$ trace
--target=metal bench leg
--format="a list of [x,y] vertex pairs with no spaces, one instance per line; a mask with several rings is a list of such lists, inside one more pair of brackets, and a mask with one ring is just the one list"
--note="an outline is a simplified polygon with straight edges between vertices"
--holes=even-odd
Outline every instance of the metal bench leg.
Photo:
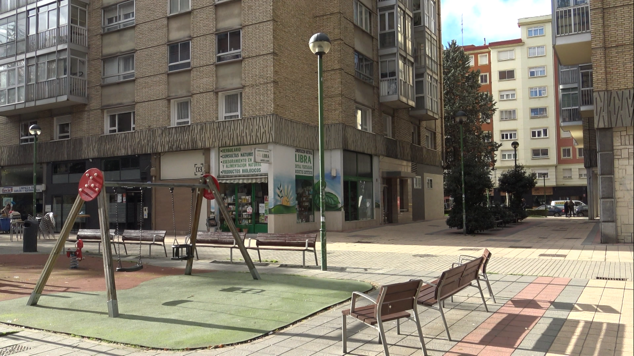
[[487,285],[488,291],[491,298],[493,299],[494,303],[497,303],[495,299],[495,297],[492,291],[491,285],[487,275],[484,275],[483,278],[485,281]]
[[230,263],[233,263],[233,247],[231,247],[230,250]]
[[415,308],[414,311],[414,321],[416,325],[419,338],[424,355],[426,356],[428,355],[427,353],[426,346],[425,344],[419,317],[418,314],[417,308]]
[[[150,258],[152,254],[151,253],[151,248],[152,244],[150,244],[149,247],[149,256]],[[142,243],[140,242],[139,242],[140,244]]]
[[397,319],[396,321],[397,331],[397,335],[400,335],[400,319]]
[[199,260],[198,251],[197,250],[197,246],[195,249],[196,259]]
[[316,250],[317,249],[313,248],[314,255],[316,266],[320,266],[319,265],[317,257]]
[[380,318],[378,322],[379,333],[380,339],[383,346],[384,352],[386,356],[389,356],[388,345],[386,340],[382,322],[381,323]]
[[479,280],[480,279],[476,279],[477,285],[486,311],[488,312],[488,308],[482,290]]
[[126,256],[128,255],[126,246],[125,242],[122,242],[124,247],[124,249]]
[[443,309],[440,301],[438,304],[438,305],[445,328],[447,335],[449,341],[452,341],[450,335],[450,334],[446,320]]
[[303,259],[302,266],[305,267],[305,251],[303,251]]
[[347,352],[347,326],[346,315],[342,315],[342,350],[343,354],[346,354]]
[[163,244],[165,255],[166,258],[167,256],[166,248],[164,242],[163,243]]
[[258,254],[259,262],[262,262],[260,253],[259,246],[257,250]]

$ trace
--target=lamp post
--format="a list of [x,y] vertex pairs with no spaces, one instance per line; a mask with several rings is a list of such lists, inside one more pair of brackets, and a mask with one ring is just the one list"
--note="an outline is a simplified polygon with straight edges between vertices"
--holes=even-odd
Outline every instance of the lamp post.
[[318,104],[319,108],[318,113],[319,139],[319,153],[320,157],[319,162],[319,172],[320,182],[319,186],[320,216],[320,235],[321,257],[321,270],[326,271],[327,267],[326,232],[325,207],[325,189],[326,185],[325,178],[324,149],[324,129],[323,82],[322,73],[323,69],[322,60],[323,55],[328,53],[331,47],[331,42],[328,36],[323,33],[317,33],[312,36],[309,41],[309,47],[313,54],[316,54],[318,58]]
[[[544,208],[545,212],[547,210],[546,199],[546,176],[544,173],[542,176],[543,180],[544,198]],[[548,216],[547,211],[545,215]]]
[[460,128],[460,141],[461,163],[462,190],[462,199],[463,221],[463,234],[466,235],[467,228],[466,227],[466,218],[465,195],[464,171],[463,136],[463,124],[467,118],[466,114],[462,111],[458,111],[455,115],[455,119],[458,123]]
[[517,141],[513,141],[511,145],[514,150],[514,169],[517,170],[517,148],[519,147],[519,143]]
[[33,163],[33,217],[35,218],[37,213],[36,208],[36,174],[37,152],[37,143],[38,137],[41,133],[41,129],[38,124],[34,124],[29,127],[29,133],[34,136]]

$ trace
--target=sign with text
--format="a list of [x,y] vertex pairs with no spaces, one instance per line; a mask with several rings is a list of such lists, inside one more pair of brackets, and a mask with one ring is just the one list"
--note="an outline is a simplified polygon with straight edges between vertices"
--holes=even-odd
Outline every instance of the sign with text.
[[[34,186],[31,185],[27,186],[10,186],[0,187],[0,194],[24,193],[32,193],[33,191],[33,187]],[[41,192],[45,190],[46,188],[44,184],[36,186],[37,192]]]
[[254,147],[243,146],[241,147],[228,147],[219,149],[219,176],[223,177],[232,176],[261,175],[268,173],[268,165],[257,162],[254,159]]
[[314,170],[313,157],[313,150],[295,149],[295,175],[309,176],[312,177]]
[[255,162],[260,163],[271,163],[271,150],[265,149],[261,149],[257,148],[254,150],[255,154]]

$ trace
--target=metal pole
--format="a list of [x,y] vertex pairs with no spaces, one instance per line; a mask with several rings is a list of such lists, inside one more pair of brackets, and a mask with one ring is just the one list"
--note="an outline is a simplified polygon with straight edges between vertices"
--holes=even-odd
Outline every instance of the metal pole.
[[33,158],[33,218],[35,218],[37,214],[36,207],[36,175],[37,153],[37,139],[38,135],[34,133],[34,148],[33,153],[34,151]]
[[514,147],[514,170],[517,170],[517,149],[518,148]]
[[324,150],[324,117],[323,113],[324,109],[323,102],[324,101],[323,97],[322,58],[323,54],[318,54],[318,80],[319,102],[319,143],[320,165],[320,232],[321,262],[321,271],[327,271],[327,252],[325,208],[325,190],[326,186],[325,177]]
[[[543,180],[544,184],[542,185],[544,185],[543,189],[544,187],[544,210],[547,211],[546,198],[546,183],[545,181],[546,177],[547,176],[543,175]],[[547,216],[548,216],[547,212],[546,215]]]
[[463,139],[463,128],[461,123],[460,125],[460,139],[461,159],[461,163],[462,185],[462,199],[463,221],[463,234],[466,235],[467,228],[466,227],[466,217],[465,194],[464,171],[464,162]]

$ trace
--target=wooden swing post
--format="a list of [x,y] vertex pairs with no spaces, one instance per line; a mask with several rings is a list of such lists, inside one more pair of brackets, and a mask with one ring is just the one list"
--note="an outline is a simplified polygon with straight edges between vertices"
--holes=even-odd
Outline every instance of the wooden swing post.
[[108,315],[113,318],[119,316],[117,296],[114,275],[114,267],[112,259],[111,241],[109,237],[109,227],[108,208],[107,195],[104,188],[97,198],[98,206],[98,212],[101,236],[101,241],[103,245],[103,258],[104,274],[106,282],[107,294]]
[[185,275],[191,275],[193,264],[193,260],[196,249],[196,244],[198,228],[199,224],[203,198],[202,189],[198,188],[196,190],[196,203],[194,211],[194,215],[192,218],[192,223],[191,227],[190,236],[191,252],[188,257],[185,270]]

